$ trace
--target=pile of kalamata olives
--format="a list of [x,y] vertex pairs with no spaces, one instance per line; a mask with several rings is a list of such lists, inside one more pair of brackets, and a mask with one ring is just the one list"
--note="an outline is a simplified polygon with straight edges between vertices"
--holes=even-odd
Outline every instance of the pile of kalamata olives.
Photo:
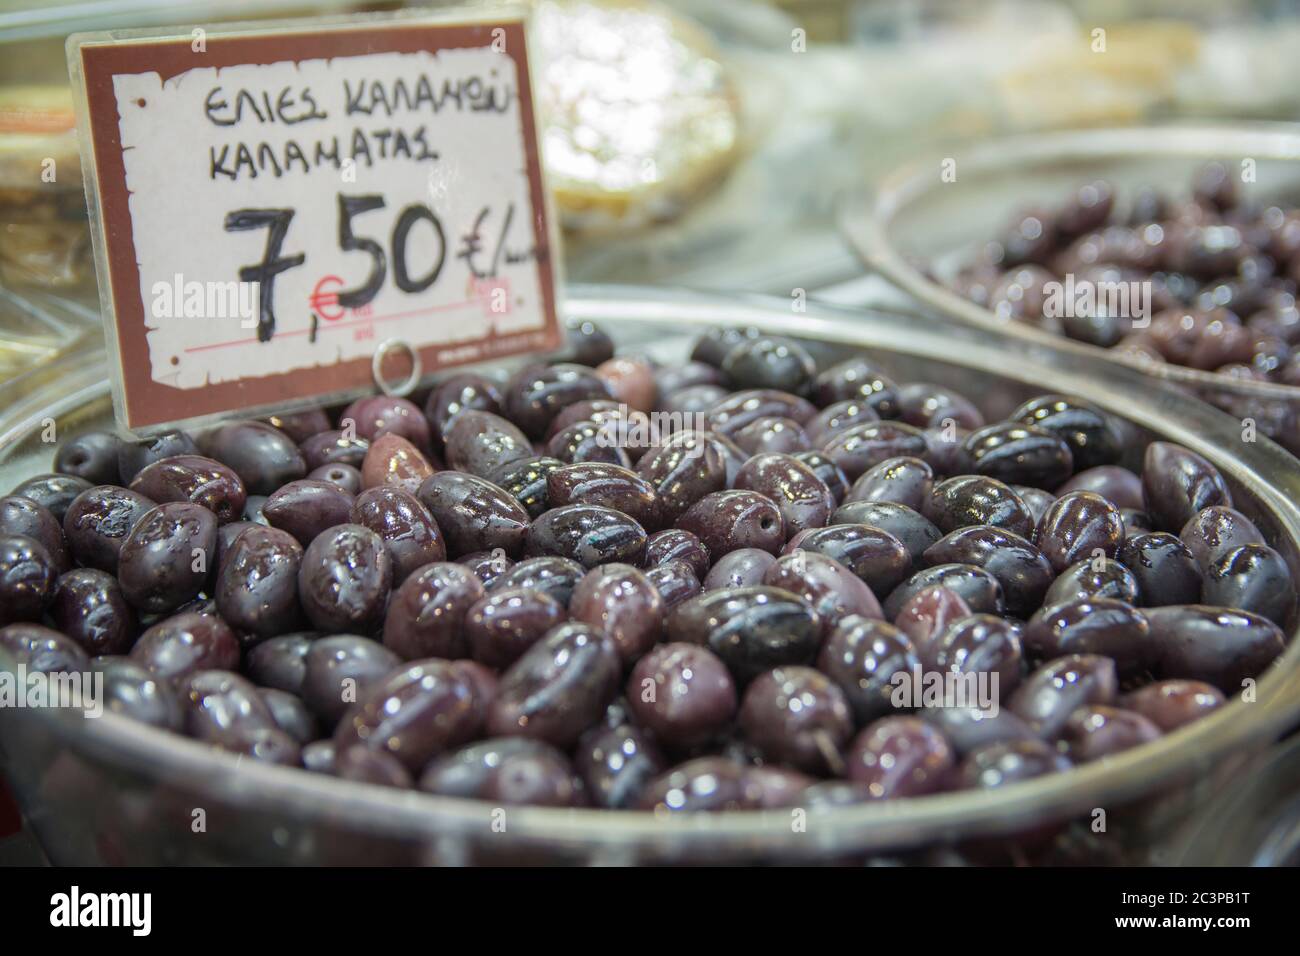
[[[1217,162],[1207,164],[1195,174],[1189,199],[1179,201],[1148,187],[1118,200],[1112,187],[1102,180],[1083,185],[1059,207],[1020,210],[1001,237],[984,245],[975,259],[952,278],[953,290],[1008,320],[1027,323],[1089,344],[1138,355],[1143,361],[1174,364],[1249,380],[1300,386],[1300,310],[1296,297],[1300,273],[1300,207],[1251,202],[1239,193],[1232,167]],[[1046,310],[1048,283],[1062,283],[1067,275],[1080,284],[1148,282],[1150,313],[1145,318],[1109,308],[1103,296],[1090,309]],[[1293,451],[1300,449],[1300,423],[1291,416],[1270,423],[1270,433]],[[1233,405],[1229,411],[1250,413]]]
[[[989,425],[971,401],[938,384],[897,385],[862,356],[820,370],[802,345],[747,329],[710,330],[679,364],[619,355],[599,327],[577,324],[563,355],[502,376],[453,374],[418,403],[394,396],[132,442],[97,431],[61,445],[53,472],[24,481],[0,504],[0,646],[30,670],[102,672],[109,709],[255,759],[360,781],[509,804],[690,811],[826,806],[1008,784],[1140,746],[1217,709],[1280,654],[1295,594],[1289,572],[1205,458],[1169,443],[1148,446],[1141,476],[1120,466],[1119,426],[1096,406],[1046,394]],[[894,675],[950,672],[996,677],[997,707],[896,707]]]

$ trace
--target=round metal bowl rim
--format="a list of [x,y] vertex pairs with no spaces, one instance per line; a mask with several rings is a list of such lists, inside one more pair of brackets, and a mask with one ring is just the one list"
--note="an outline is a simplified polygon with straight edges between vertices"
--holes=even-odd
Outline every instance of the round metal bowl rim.
[[[1019,830],[1040,820],[1062,819],[1098,805],[1117,806],[1209,763],[1233,749],[1270,738],[1300,712],[1300,641],[1291,640],[1281,659],[1259,680],[1256,703],[1237,702],[1155,743],[1095,763],[992,791],[963,791],[810,812],[806,832],[794,833],[789,809],[661,816],[639,811],[510,807],[508,833],[513,846],[581,848],[613,862],[640,851],[706,856],[712,851],[819,853]],[[85,721],[78,742],[98,745],[95,760],[111,760],[186,788],[219,788],[220,794],[270,807],[290,800],[297,821],[334,820],[380,833],[431,841],[478,837],[491,822],[492,804],[386,788],[255,762],[109,712],[93,720],[65,713],[67,722]],[[1006,363],[1006,343],[963,343],[958,354],[951,353],[952,341],[935,331],[877,330],[869,343],[852,324],[863,313],[813,303],[796,315],[785,300],[618,287],[591,287],[564,306],[570,317],[611,322],[667,321],[678,327],[762,323],[771,331],[867,348],[874,345],[988,371],[1030,385],[1050,379],[1056,391],[1076,394],[1110,408],[1117,402],[1095,378],[1030,362]],[[1192,432],[1168,436],[1201,452],[1240,481],[1255,485],[1288,536],[1300,541],[1300,511],[1288,498],[1253,475],[1237,458]],[[43,405],[47,416],[108,394],[108,386],[89,368],[71,394]],[[1139,401],[1120,414],[1139,423],[1159,417]],[[24,430],[5,431],[0,448]],[[1133,388],[1153,388],[1134,375]]]

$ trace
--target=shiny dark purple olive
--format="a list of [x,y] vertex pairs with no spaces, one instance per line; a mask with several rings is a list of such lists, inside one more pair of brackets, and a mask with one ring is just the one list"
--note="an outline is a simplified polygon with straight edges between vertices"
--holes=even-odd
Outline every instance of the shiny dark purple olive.
[[804,392],[817,372],[815,362],[804,347],[789,339],[763,336],[759,338],[742,340],[726,353],[720,367],[727,385],[735,390],[752,389],[774,389],[795,394]]
[[300,746],[311,742],[320,736],[320,728],[315,717],[301,698],[294,694],[272,688],[258,688],[263,701],[271,712],[275,725],[295,740]]
[[811,450],[812,444],[802,427],[790,419],[771,417],[764,417],[756,420],[733,434],[732,439],[739,448],[748,455],[779,454],[792,454],[802,451]]
[[331,419],[323,408],[309,408],[301,411],[273,415],[266,418],[267,423],[280,430],[295,442],[300,444],[312,436],[331,429]]
[[957,427],[973,430],[983,427],[985,421],[981,412],[965,397],[942,386],[925,383],[908,383],[898,389],[899,419],[920,428],[942,428],[949,420]]
[[182,613],[162,620],[144,631],[131,649],[129,657],[161,678],[175,680],[198,671],[217,670],[236,670],[240,660],[240,644],[227,622],[216,616],[196,613]]
[[801,425],[814,418],[817,408],[805,399],[785,391],[770,389],[748,389],[728,394],[707,412],[707,422],[710,430],[728,437],[756,420],[766,417],[776,417],[790,419]]
[[334,741],[339,754],[354,744],[390,754],[413,774],[423,769],[432,758],[455,749],[473,739],[482,728],[485,706],[477,695],[475,686],[458,673],[447,660],[430,659],[411,662],[367,688],[363,696],[345,714],[334,733]]
[[610,508],[581,504],[575,504],[549,510],[529,526],[525,543],[525,553],[529,556],[556,556],[570,558],[589,568],[601,564],[617,562],[635,565],[640,563],[644,554],[647,538],[644,528],[629,516]]
[[[123,441],[118,447],[118,473],[121,485],[129,485],[143,468],[165,458],[184,455],[195,455],[199,453],[199,448],[191,436],[181,431],[172,430],[163,432],[135,441]],[[103,484],[119,484],[119,480],[111,480]]]
[[688,748],[705,743],[725,729],[736,714],[737,698],[735,683],[725,664],[708,648],[696,644],[670,643],[657,646],[638,661],[631,671],[627,685],[627,707],[638,725],[647,729],[667,746],[677,749]]
[[1159,530],[1178,533],[1204,508],[1219,505],[1231,507],[1233,503],[1231,494],[1218,470],[1203,457],[1180,446],[1164,442],[1152,442],[1146,449],[1142,474],[1145,508]]
[[811,472],[825,484],[830,491],[836,506],[842,503],[850,485],[842,470],[834,462],[819,451],[797,452],[793,457],[808,467]]
[[303,621],[303,613],[298,600],[298,573],[303,554],[302,546],[288,533],[277,529],[253,526],[239,536],[231,546],[218,572],[214,592],[219,613],[237,631],[251,634],[263,639],[299,629]]
[[1142,509],[1144,505],[1141,477],[1129,469],[1114,465],[1103,465],[1079,471],[1055,491],[1059,496],[1075,491],[1086,491],[1095,493],[1106,499],[1118,509]]
[[781,516],[784,536],[788,538],[802,531],[824,526],[836,505],[829,489],[806,465],[788,454],[756,454],[748,460],[737,474],[733,489],[755,492],[774,502]]
[[856,426],[833,436],[822,446],[822,452],[843,470],[848,479],[856,482],[862,475],[883,462],[900,457],[925,458],[927,454],[926,440],[921,430],[897,421],[881,421]]
[[685,642],[707,646],[725,663],[739,686],[743,686],[760,674],[776,666],[810,664],[822,642],[822,623],[810,606],[795,594],[768,585],[708,591],[677,606],[667,619],[666,640],[673,642]]
[[1116,707],[1101,705],[1079,707],[1070,717],[1062,730],[1062,744],[1075,764],[1087,763],[1158,739],[1161,735],[1160,728],[1143,715]]
[[964,451],[970,458],[975,472],[1006,483],[1053,489],[1069,478],[1074,470],[1073,457],[1068,444],[1055,433],[1044,428],[1012,422],[1004,422],[986,426],[970,434],[964,443]]
[[1212,684],[1228,694],[1240,693],[1245,679],[1257,677],[1282,651],[1285,642],[1281,630],[1266,618],[1244,611],[1200,605],[1183,605],[1147,609],[1147,613],[1156,660],[1152,670],[1157,678],[1179,678],[1203,681]]
[[896,716],[882,719],[867,727],[853,740],[846,757],[848,779],[869,788],[873,798],[884,799],[922,796],[945,788],[956,761],[952,747],[936,727],[916,717]]
[[852,713],[843,693],[831,679],[811,667],[787,666],[766,672],[752,681],[745,690],[739,712],[739,723],[747,739],[761,750],[766,758],[814,774],[838,773],[843,767],[842,751],[853,730]]
[[1016,617],[1026,618],[1040,607],[1054,577],[1051,565],[1038,547],[1022,537],[1004,529],[986,525],[978,525],[961,528],[947,535],[924,551],[922,561],[929,566],[948,564],[965,564],[980,567],[991,573],[1001,586],[1007,612]]
[[405,660],[433,657],[455,659],[469,656],[470,650],[465,624],[470,609],[487,594],[484,586],[470,570],[459,564],[444,562],[425,566],[404,581],[393,593],[383,625],[383,644]]
[[616,693],[622,669],[617,649],[610,638],[586,625],[570,622],[559,626],[534,645],[502,674],[497,696],[489,708],[486,730],[490,735],[517,735],[542,740],[562,748],[571,747],[586,728],[593,724]]
[[360,469],[370,448],[369,440],[356,436],[354,432],[334,429],[322,432],[311,436],[299,444],[307,469],[311,471],[329,464],[345,464]]
[[316,628],[328,632],[369,633],[375,631],[382,622],[392,580],[392,563],[382,539],[370,529],[354,524],[342,524],[320,534],[305,550],[298,573],[299,599],[308,618]]
[[506,413],[510,419],[532,438],[543,438],[551,421],[563,407],[585,400],[610,397],[608,389],[603,381],[590,368],[578,365],[561,364],[549,366],[529,365],[516,372],[502,389]]
[[183,712],[186,734],[224,749],[246,753],[253,748],[258,735],[277,729],[272,714],[255,687],[240,675],[228,671],[206,670],[192,673],[178,680],[176,685]]
[[1044,608],[1027,623],[1023,636],[1025,651],[1032,660],[1042,662],[1073,654],[1100,655],[1112,659],[1121,679],[1137,678],[1153,664],[1155,649],[1145,615],[1129,604],[1110,598],[1085,598]]
[[827,405],[807,422],[804,428],[809,440],[818,446],[824,446],[835,437],[857,426],[877,422],[882,420],[875,409],[863,400],[857,399],[850,399]]
[[124,596],[136,609],[153,614],[172,612],[200,593],[215,570],[217,518],[208,508],[186,501],[172,501],[159,505],[142,516],[124,542],[119,555],[118,576]]
[[719,327],[710,328],[694,342],[689,358],[691,361],[719,367],[729,351],[744,340],[760,338],[763,334],[759,329],[752,327]]
[[494,587],[498,579],[512,568],[516,563],[501,550],[473,552],[460,557],[456,562],[468,568],[483,584],[489,590]]
[[583,420],[568,426],[546,442],[545,451],[548,457],[553,457],[567,464],[587,462],[611,464],[629,468],[632,460],[620,445],[616,426],[606,423]]
[[454,558],[477,551],[492,551],[499,548],[510,557],[518,557],[523,549],[529,526],[529,515],[522,505],[505,491],[487,480],[470,475],[444,470],[431,476],[420,486],[417,496],[444,535],[448,555]]
[[698,578],[703,578],[707,573],[711,564],[711,555],[701,541],[692,533],[679,529],[668,529],[649,536],[643,562],[643,568],[649,569],[677,559],[688,563]]
[[662,600],[666,613],[684,601],[701,593],[702,585],[699,578],[689,563],[679,559],[665,562],[645,571],[645,576]]
[[947,479],[935,485],[921,511],[944,535],[970,525],[990,525],[1002,528],[1027,539],[1032,537],[1035,525],[1032,514],[1014,490],[1001,480],[983,475],[965,475]]
[[246,656],[244,670],[258,686],[273,688],[302,696],[306,667],[306,655],[319,635],[314,632],[296,632],[273,637],[254,646]]
[[254,421],[241,421],[223,425],[203,437],[202,444],[205,453],[229,466],[239,477],[249,494],[268,495],[290,481],[305,477],[307,464],[297,445],[281,431],[266,423]]
[[563,807],[580,805],[585,802],[583,788],[565,754],[545,742],[512,736],[490,739],[475,743],[440,757],[428,766],[419,780],[420,789],[445,796],[482,800],[501,806],[525,805]]
[[722,373],[716,366],[697,361],[689,361],[684,363],[665,366],[655,371],[655,382],[660,396],[666,396],[686,388],[702,385],[721,385],[723,381]]
[[587,569],[575,560],[559,556],[542,556],[519,562],[498,578],[490,587],[494,591],[515,588],[522,588],[544,592],[554,598],[563,606],[567,608],[576,584],[585,574]]
[[362,492],[353,503],[350,522],[367,527],[382,538],[392,560],[394,584],[400,584],[412,573],[425,565],[446,560],[446,550],[442,532],[428,509],[410,492],[394,485],[381,485]]
[[863,401],[875,410],[881,419],[891,419],[899,417],[898,387],[868,361],[860,357],[851,357],[827,368],[817,375],[811,387],[810,398],[820,407],[824,408],[837,402],[848,400]]
[[309,479],[301,479],[287,483],[269,496],[263,507],[263,513],[269,524],[290,534],[305,547],[327,529],[349,522],[355,497],[334,483]]
[[993,744],[973,751],[965,757],[955,774],[955,784],[962,789],[995,789],[1051,773],[1063,772],[1073,767],[1069,759],[1041,741],[1029,740]]
[[213,459],[197,455],[181,455],[159,460],[143,468],[131,482],[131,489],[157,503],[189,501],[202,506],[213,512],[221,524],[241,519],[247,494],[243,483],[231,468]]
[[103,705],[104,709],[150,725],[175,732],[182,731],[183,717],[179,700],[171,682],[161,678],[141,665],[125,657],[100,657],[90,663],[95,673],[103,675]]
[[493,472],[487,479],[510,495],[524,507],[532,520],[538,517],[552,506],[548,497],[548,483],[550,474],[566,464],[558,459],[547,456],[537,456],[512,462]]
[[702,583],[705,591],[726,588],[748,587],[761,584],[762,580],[768,569],[775,564],[776,557],[769,552],[754,548],[742,548],[722,556],[715,562]]
[[941,673],[988,675],[992,694],[1004,696],[1010,693],[1021,683],[1023,656],[1020,625],[1000,617],[988,614],[974,614],[969,617],[952,623],[939,639],[921,653],[922,661],[928,668]]
[[776,554],[786,540],[782,515],[775,502],[758,492],[734,489],[709,494],[699,500],[677,519],[676,527],[692,532],[702,542],[715,559],[739,548],[756,548]]
[[1247,611],[1265,617],[1282,627],[1289,620],[1296,601],[1296,592],[1288,566],[1279,553],[1266,545],[1248,544],[1224,553],[1205,570],[1201,600],[1206,604]]
[[895,626],[882,620],[857,617],[851,617],[839,621],[821,649],[817,662],[818,669],[836,683],[847,699],[859,727],[894,709],[895,674],[910,675],[921,667],[915,647],[909,637]]
[[1034,541],[1057,574],[1080,560],[1115,557],[1124,539],[1124,529],[1121,514],[1108,500],[1092,492],[1080,491],[1066,493],[1057,499],[1045,513],[1035,532]]
[[62,523],[71,504],[79,495],[93,487],[91,483],[76,476],[57,474],[48,474],[35,476],[22,482],[13,489],[12,495],[27,498],[48,509],[55,518]]
[[934,474],[930,466],[921,459],[904,457],[883,461],[866,472],[854,482],[844,499],[845,503],[860,501],[882,501],[899,503],[918,511],[922,509],[929,498],[933,486]]
[[0,625],[39,620],[54,598],[58,576],[58,570],[48,550],[38,541],[24,536],[5,534],[0,536]]
[[46,548],[58,572],[62,574],[71,568],[71,559],[62,525],[47,508],[28,498],[20,496],[0,497],[0,535],[19,535],[36,540]]
[[356,496],[362,489],[362,478],[360,470],[354,466],[338,462],[323,465],[313,470],[305,476],[310,480],[323,481],[335,485],[347,493]]
[[881,617],[880,603],[866,583],[846,567],[833,559],[822,554],[797,550],[780,558],[764,575],[763,584],[788,591],[797,595],[810,605],[828,628],[833,622],[850,615],[877,618]]
[[469,654],[478,662],[497,669],[508,667],[550,630],[566,619],[565,608],[554,598],[544,592],[517,588],[499,590],[478,599],[466,612],[463,626]]
[[802,532],[787,543],[783,553],[790,554],[798,550],[823,555],[834,560],[847,568],[867,585],[875,595],[887,595],[912,573],[913,557],[904,544],[893,535],[879,528],[863,524],[836,524]]
[[656,742],[648,732],[628,722],[613,727],[597,726],[590,729],[580,738],[574,757],[575,768],[583,780],[588,794],[595,805],[611,809],[630,807],[648,783],[664,771],[665,764]]
[[889,502],[855,502],[841,506],[832,514],[829,527],[840,525],[862,525],[878,529],[889,534],[902,543],[910,555],[914,566],[920,567],[923,552],[940,539],[943,534],[931,521],[907,506]]
[[1136,581],[1143,604],[1149,607],[1178,604],[1194,604],[1200,601],[1202,586],[1201,574],[1192,550],[1177,537],[1165,532],[1150,532],[1127,537],[1117,556],[1119,562],[1131,572]]
[[527,437],[515,424],[493,413],[469,408],[452,419],[445,436],[445,459],[449,468],[485,478],[511,464],[536,456]]
[[1107,657],[1089,654],[1072,654],[1050,661],[1029,674],[1004,705],[1027,723],[1043,740],[1051,740],[1059,735],[1070,715],[1079,707],[1087,705],[1109,705],[1115,701],[1118,684],[1115,662]]
[[67,572],[58,579],[49,613],[57,629],[84,648],[91,655],[120,655],[128,652],[136,637],[136,617],[115,577],[98,569],[80,568]]
[[665,413],[686,416],[703,415],[709,412],[730,394],[721,385],[707,384],[700,384],[685,387],[666,394],[662,392],[659,403],[659,410]]
[[405,439],[422,452],[428,451],[433,447],[429,423],[418,406],[404,398],[388,395],[371,395],[356,400],[347,406],[340,415],[340,424],[347,428],[348,421],[353,422],[357,436],[373,443],[384,435],[395,434]]
[[61,445],[56,453],[54,467],[57,472],[84,478],[92,484],[116,484],[121,480],[118,462],[118,455],[122,442],[114,433],[101,431],[92,431],[77,436]]
[[636,472],[616,464],[597,462],[585,462],[563,465],[550,471],[547,477],[547,500],[551,509],[576,504],[598,505],[616,510],[636,520],[643,528],[650,529],[661,526],[663,511],[659,497],[652,483]]
[[957,753],[963,756],[987,746],[1038,739],[1029,725],[1010,709],[999,707],[996,711],[991,708],[942,706],[924,708],[918,714],[936,726]]
[[17,622],[0,627],[0,648],[18,664],[24,665],[29,673],[43,673],[48,674],[84,672],[89,666],[89,657],[81,647],[68,637],[42,625],[26,622]]
[[141,494],[120,487],[104,485],[88,489],[80,494],[67,508],[63,521],[63,529],[73,557],[81,564],[112,573],[117,572],[121,547],[138,520],[155,506],[155,502]]
[[737,811],[758,808],[758,795],[749,784],[745,766],[723,757],[701,757],[683,763],[654,779],[646,785],[637,802],[638,809],[652,811],[658,816],[668,816],[680,813]]
[[1264,545],[1266,541],[1254,523],[1239,511],[1227,506],[1210,506],[1199,511],[1180,529],[1171,529],[1189,549],[1194,560],[1201,569],[1206,569],[1228,552],[1247,544]]
[[1065,442],[1071,452],[1074,470],[1079,471],[1105,465],[1111,465],[1118,459],[1120,451],[1119,437],[1109,416],[1099,408],[1081,399],[1058,395],[1044,395],[1028,401],[1007,417],[1009,421],[1038,427],[1054,434]]
[[388,753],[372,750],[355,744],[340,752],[336,747],[329,771],[339,778],[356,782],[409,790],[415,784],[412,775],[401,762]]
[[1150,516],[1143,511],[1136,509],[1122,509],[1121,514],[1125,529],[1126,539],[1154,531],[1154,526]]
[[949,588],[964,600],[973,612],[999,615],[1005,612],[1005,604],[1002,589],[996,577],[986,569],[974,565],[956,563],[936,565],[915,573],[891,592],[883,604],[884,617],[893,621],[907,601],[926,588],[937,586]]
[[970,616],[973,612],[962,596],[950,588],[939,585],[932,585],[917,592],[905,602],[893,616],[893,623],[911,639],[919,654],[923,652],[930,657],[930,650],[947,631],[950,625],[959,620]]
[[626,665],[637,660],[662,638],[665,608],[658,592],[641,571],[629,565],[614,563],[591,569],[579,582],[572,593],[569,605],[569,614],[574,621],[584,623],[611,639],[622,661]]
[[460,373],[449,378],[431,392],[425,404],[424,410],[439,447],[443,443],[450,423],[461,412],[471,409],[501,414],[502,398],[497,384],[484,376],[474,373]]
[[1044,606],[1050,606],[1086,598],[1112,598],[1133,605],[1142,605],[1142,597],[1136,577],[1119,561],[1111,559],[1083,560],[1065,569],[1052,584],[1044,598]]
[[1225,696],[1218,688],[1200,681],[1172,679],[1154,682],[1121,697],[1119,701],[1120,706],[1145,716],[1163,731],[1168,733],[1194,721],[1225,705]]
[[726,463],[720,447],[702,432],[676,432],[660,446],[647,452],[637,464],[635,472],[653,487],[660,503],[663,523],[673,522],[693,504],[707,495],[723,490],[727,484]]
[[327,726],[333,727],[349,708],[360,700],[375,685],[400,665],[398,656],[377,641],[354,635],[333,635],[313,641],[303,659],[302,696],[315,715]]

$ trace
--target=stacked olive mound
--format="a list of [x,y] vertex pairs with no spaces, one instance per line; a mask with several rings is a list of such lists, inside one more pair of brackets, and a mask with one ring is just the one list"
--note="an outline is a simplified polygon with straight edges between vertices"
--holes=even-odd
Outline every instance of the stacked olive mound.
[[[802,346],[747,330],[712,330],[677,364],[614,354],[609,338],[587,322],[572,331],[568,353],[501,379],[457,373],[417,404],[397,397],[365,397],[335,415],[319,410],[124,444],[109,434],[84,434],[59,448],[55,473],[24,481],[0,506],[0,645],[31,671],[102,671],[111,709],[240,754],[352,780],[512,804],[691,811],[834,805],[1012,783],[1141,746],[1216,709],[1279,655],[1295,594],[1285,563],[1234,505],[1223,479],[1206,459],[1173,444],[1151,444],[1141,476],[1118,465],[1117,424],[1085,402],[1045,395],[987,426],[971,401],[935,384],[896,385],[861,356],[819,371]],[[896,707],[895,673],[986,674],[1001,703],[996,717],[969,707]],[[686,426],[655,435],[664,419]]]
[[[983,247],[975,261],[960,269],[951,283],[955,291],[1006,319],[1028,323],[1102,348],[1116,348],[1153,362],[1165,362],[1245,379],[1300,386],[1300,311],[1295,300],[1300,273],[1300,207],[1253,203],[1239,194],[1231,167],[1211,162],[1196,173],[1188,200],[1175,200],[1147,187],[1118,202],[1111,186],[1101,181],[1083,185],[1059,207],[1019,211],[1003,235]],[[1063,281],[1072,275],[1076,291],[1084,284],[1146,282],[1150,291],[1148,326],[1130,298],[1127,311],[1102,295],[1093,304],[1077,299],[1068,310],[1050,306],[1047,283]]]

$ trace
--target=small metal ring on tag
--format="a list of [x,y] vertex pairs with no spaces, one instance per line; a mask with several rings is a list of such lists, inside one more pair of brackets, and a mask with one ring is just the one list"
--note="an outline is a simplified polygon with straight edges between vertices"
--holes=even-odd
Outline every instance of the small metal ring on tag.
[[[405,341],[395,338],[390,338],[380,343],[372,356],[372,375],[376,385],[384,394],[392,396],[404,396],[412,391],[421,376],[422,364],[418,353]],[[410,357],[412,368],[407,377],[395,386],[390,385],[383,377],[381,370],[384,360],[397,350],[404,350]]]

